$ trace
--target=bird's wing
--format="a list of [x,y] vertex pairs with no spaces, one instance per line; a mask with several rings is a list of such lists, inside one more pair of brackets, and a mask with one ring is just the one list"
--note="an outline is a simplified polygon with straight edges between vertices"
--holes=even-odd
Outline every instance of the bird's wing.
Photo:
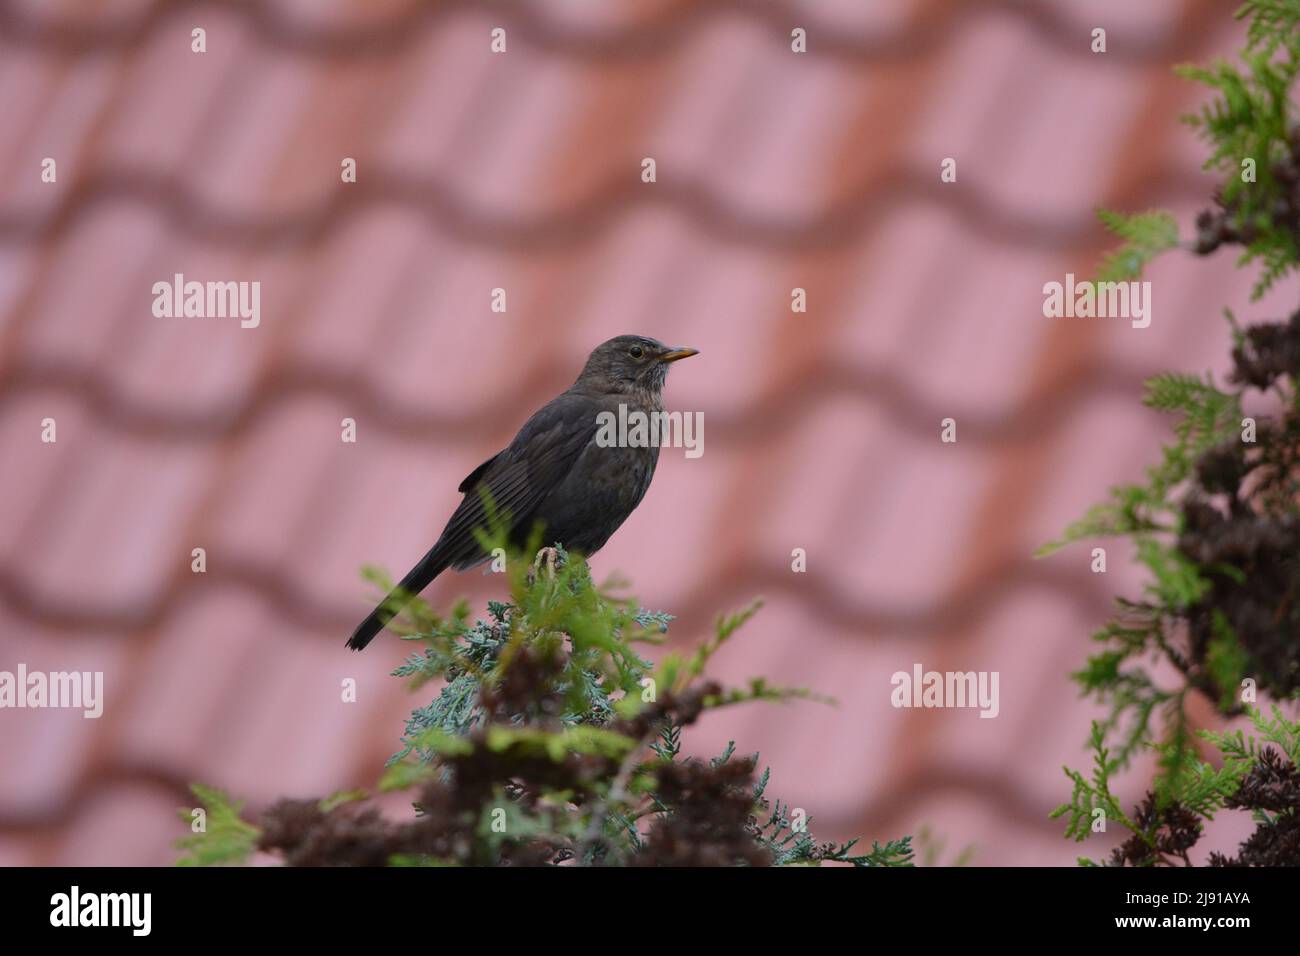
[[501,453],[498,453],[484,462],[473,470],[461,483],[458,487],[458,491],[464,493],[473,489],[489,467],[494,463]]
[[482,555],[472,530],[487,527],[488,521],[483,496],[485,491],[499,515],[508,516],[507,526],[527,532],[537,505],[565,478],[584,448],[595,438],[599,405],[588,396],[566,392],[542,408],[528,420],[508,447],[471,473],[459,487],[467,495],[449,521],[439,542],[439,548],[455,564],[472,562]]
[[360,624],[347,643],[354,650],[362,650],[410,599],[450,565],[462,569],[477,563],[485,557],[474,535],[474,528],[488,529],[487,511],[481,491],[486,491],[499,515],[510,515],[509,527],[530,532],[533,513],[543,498],[561,482],[588,443],[596,437],[598,404],[590,397],[566,392],[533,415],[506,449],[474,470],[459,487],[466,494],[436,543],[377,608]]

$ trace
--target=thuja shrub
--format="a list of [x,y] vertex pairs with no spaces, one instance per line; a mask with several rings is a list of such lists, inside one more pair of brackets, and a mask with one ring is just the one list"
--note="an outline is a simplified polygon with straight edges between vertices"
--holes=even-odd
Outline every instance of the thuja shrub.
[[[183,865],[244,864],[257,850],[272,854],[288,865],[497,865],[756,866],[833,863],[873,866],[912,865],[911,837],[871,844],[818,842],[810,833],[806,814],[767,794],[769,772],[731,746],[710,760],[683,755],[680,734],[710,710],[759,701],[782,703],[816,696],[805,690],[773,687],[760,678],[730,689],[706,676],[708,660],[758,609],[759,603],[719,619],[711,638],[690,654],[667,653],[654,665],[642,652],[662,643],[671,617],[616,597],[593,583],[587,564],[549,548],[532,564],[520,553],[508,560],[509,600],[489,603],[486,619],[472,620],[464,602],[444,618],[416,598],[396,626],[415,649],[393,675],[418,693],[437,688],[429,701],[413,710],[377,790],[409,792],[414,812],[404,820],[387,817],[364,790],[317,799],[277,801],[254,819],[245,819],[242,805],[210,787],[194,787],[206,811],[206,831],[180,839]],[[371,573],[385,593],[391,582]]]
[[[1210,854],[1213,865],[1300,865],[1300,726],[1294,717],[1300,670],[1300,312],[1243,327],[1227,310],[1232,369],[1222,386],[1209,375],[1166,374],[1147,382],[1146,405],[1175,416],[1173,435],[1142,481],[1121,485],[1041,554],[1082,539],[1111,535],[1129,540],[1149,579],[1140,597],[1119,599],[1117,615],[1094,635],[1099,648],[1074,677],[1084,692],[1106,706],[1107,715],[1092,725],[1093,773],[1065,769],[1074,791],[1054,815],[1068,818],[1066,836],[1081,840],[1118,822],[1131,836],[1103,862],[1109,865],[1192,864],[1190,852],[1217,811],[1249,811],[1257,828],[1233,856]],[[1174,217],[1158,210],[1129,217],[1103,211],[1103,222],[1126,241],[1102,262],[1100,281],[1135,279],[1152,257],[1176,247],[1200,256],[1236,246],[1239,267],[1259,266],[1252,302],[1300,265],[1300,130],[1293,97],[1300,66],[1300,0],[1250,0],[1237,13],[1248,22],[1248,42],[1237,61],[1180,69],[1185,76],[1209,85],[1217,97],[1186,121],[1199,130],[1211,149],[1205,167],[1223,175],[1212,206],[1197,217],[1195,236],[1181,241]],[[1143,751],[1157,754],[1155,775],[1140,804],[1127,813],[1111,792],[1111,779]],[[1252,734],[1193,731],[1187,708],[1193,694],[1207,698],[1226,718],[1246,716]],[[1247,417],[1242,408],[1247,397],[1267,411]],[[1267,714],[1256,704],[1259,693],[1273,698]]]

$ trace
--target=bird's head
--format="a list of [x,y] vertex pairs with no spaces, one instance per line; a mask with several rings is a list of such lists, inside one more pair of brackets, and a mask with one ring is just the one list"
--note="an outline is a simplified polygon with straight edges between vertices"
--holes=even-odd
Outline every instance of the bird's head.
[[698,354],[697,349],[669,347],[654,339],[636,335],[622,335],[604,342],[592,352],[578,380],[580,384],[591,385],[605,391],[633,393],[640,392],[658,392],[663,386],[669,365],[678,360]]

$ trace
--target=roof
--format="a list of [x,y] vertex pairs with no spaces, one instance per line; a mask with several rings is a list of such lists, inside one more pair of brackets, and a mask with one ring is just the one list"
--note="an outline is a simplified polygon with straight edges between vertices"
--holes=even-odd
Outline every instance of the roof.
[[[1090,270],[1107,244],[1093,209],[1170,206],[1186,226],[1210,193],[1200,147],[1175,118],[1202,98],[1169,65],[1234,50],[1241,35],[1220,3],[943,4],[937,2],[587,3],[255,2],[190,5],[140,0],[103,4],[0,2],[0,438],[6,464],[0,516],[0,666],[104,671],[108,704],[99,721],[51,710],[0,714],[0,864],[166,864],[190,780],[265,802],[373,783],[413,703],[386,674],[402,654],[391,640],[352,656],[341,645],[367,607],[357,568],[371,562],[401,573],[424,552],[457,501],[456,484],[576,374],[589,348],[610,335],[635,331],[702,350],[669,378],[668,405],[704,413],[707,451],[697,460],[666,452],[646,501],[593,562],[598,575],[621,572],[648,606],[677,613],[676,639],[698,642],[717,614],[763,594],[768,606],[716,659],[720,677],[814,687],[840,705],[753,706],[708,716],[686,743],[711,754],[733,739],[773,767],[772,791],[812,814],[819,837],[889,838],[927,824],[954,849],[973,842],[978,863],[1071,863],[1078,851],[1046,813],[1066,797],[1061,763],[1081,764],[1090,708],[1068,682],[1111,598],[1139,581],[1118,553],[1105,577],[1089,572],[1087,548],[1035,563],[1029,553],[1151,458],[1167,423],[1138,404],[1142,379],[1160,368],[1223,368],[1229,348],[1220,305],[1245,303],[1251,280],[1229,258],[1168,257],[1153,268],[1154,323],[1043,318],[1042,283]],[[891,708],[890,674],[924,668],[1001,673],[1001,715]],[[261,325],[153,316],[151,286],[174,276],[261,282]],[[438,579],[430,599],[488,598],[494,582],[473,573]],[[1292,284],[1242,317],[1275,317]],[[508,53],[490,53],[492,27],[507,28]],[[357,704],[339,702],[343,678],[359,680]],[[808,30],[808,53],[790,52],[792,27]],[[1088,50],[1095,25],[1108,29],[1108,52]],[[192,27],[207,30],[207,53],[190,52]],[[939,182],[943,158],[957,159],[957,183]],[[357,183],[339,181],[343,157],[357,160]],[[644,156],[657,159],[657,183],[639,180]],[[807,549],[808,573],[790,571],[794,547]],[[957,444],[938,441],[946,417],[957,420]],[[491,311],[491,289],[507,289],[508,312]],[[45,156],[57,158],[57,183],[38,177]],[[189,571],[194,547],[207,550],[207,573]],[[793,288],[807,290],[808,313],[790,311]],[[342,419],[356,419],[358,442],[340,442]],[[57,420],[57,443],[39,442],[45,417]]]

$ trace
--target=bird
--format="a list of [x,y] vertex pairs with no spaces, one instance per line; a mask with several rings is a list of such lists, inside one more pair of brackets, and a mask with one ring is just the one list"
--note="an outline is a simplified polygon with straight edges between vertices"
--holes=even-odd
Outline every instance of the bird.
[[639,504],[651,484],[658,460],[658,443],[626,447],[597,440],[602,415],[641,412],[649,416],[663,411],[662,391],[670,364],[699,353],[695,348],[671,347],[644,335],[621,335],[604,342],[592,351],[575,383],[528,418],[509,445],[474,469],[457,488],[464,496],[434,545],[390,593],[358,626],[345,645],[357,652],[365,648],[410,600],[446,569],[467,570],[489,559],[473,532],[489,527],[487,498],[506,524],[511,544],[522,547],[539,524],[547,541],[560,544],[567,550],[589,557],[599,550]]

